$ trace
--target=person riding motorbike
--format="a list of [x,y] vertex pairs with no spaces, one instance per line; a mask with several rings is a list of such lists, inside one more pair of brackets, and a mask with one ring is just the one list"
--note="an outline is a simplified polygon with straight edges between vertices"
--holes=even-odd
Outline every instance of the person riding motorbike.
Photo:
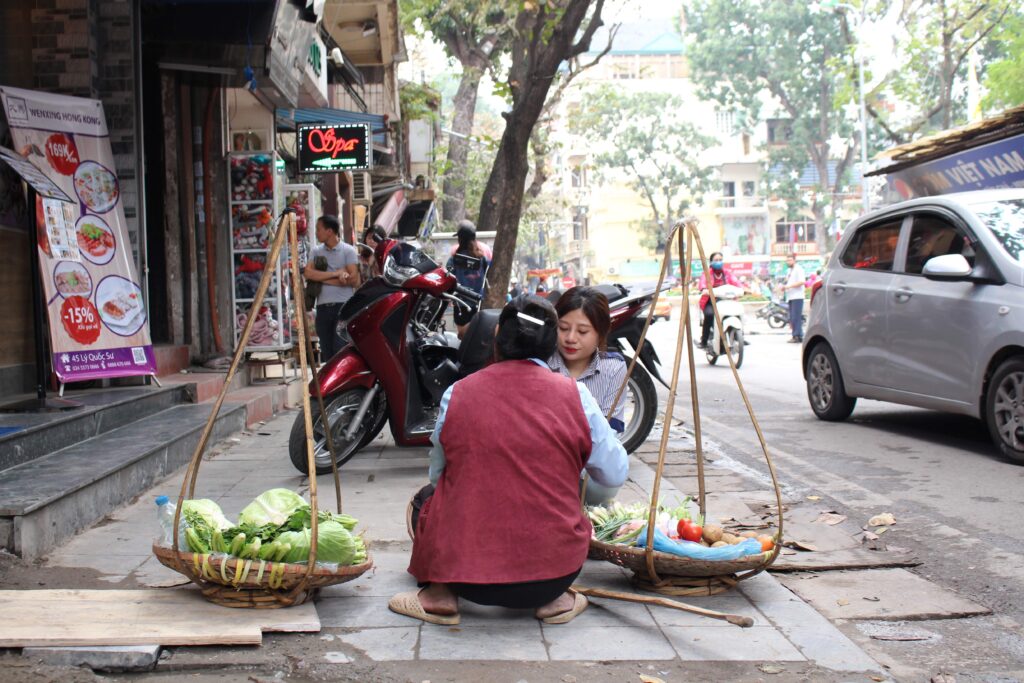
[[[459,223],[457,233],[458,247],[455,253],[470,256],[480,260],[479,267],[471,270],[455,264],[454,256],[448,261],[448,266],[454,273],[460,285],[468,288],[483,296],[486,283],[486,274],[490,263],[482,246],[476,239],[476,230],[472,221],[464,220]],[[456,308],[453,312],[459,338],[463,336],[470,322],[478,307],[474,304],[466,308]]]
[[713,252],[710,257],[710,279],[707,273],[703,274],[699,281],[698,288],[701,294],[698,304],[699,309],[702,313],[702,324],[701,337],[697,346],[701,349],[706,348],[711,331],[714,324],[714,312],[710,302],[709,289],[725,285],[741,286],[738,282],[729,272],[725,270],[722,252]]

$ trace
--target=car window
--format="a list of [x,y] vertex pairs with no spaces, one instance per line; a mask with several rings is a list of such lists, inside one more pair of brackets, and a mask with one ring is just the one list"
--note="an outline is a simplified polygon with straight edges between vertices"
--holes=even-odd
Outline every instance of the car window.
[[844,265],[851,268],[870,270],[891,271],[893,266],[902,220],[901,218],[859,229],[854,235],[850,243],[844,251],[841,260]]
[[971,207],[985,225],[997,239],[1005,252],[1012,258],[1019,262],[1024,262],[1024,200],[1014,200],[996,201],[973,204]]
[[973,269],[975,262],[975,250],[973,240],[962,231],[945,219],[934,215],[921,214],[914,216],[907,254],[905,271],[909,274],[920,274],[928,260],[937,256],[952,254],[959,254],[964,256]]

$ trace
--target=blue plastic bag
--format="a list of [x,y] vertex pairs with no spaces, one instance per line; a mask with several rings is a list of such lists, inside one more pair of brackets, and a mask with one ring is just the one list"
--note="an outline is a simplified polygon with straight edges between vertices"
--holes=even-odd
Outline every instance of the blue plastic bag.
[[[715,561],[720,560],[734,560],[743,557],[762,553],[760,541],[750,538],[746,539],[738,544],[723,546],[715,548],[706,547],[698,543],[687,541],[677,542],[669,538],[662,532],[656,529],[653,546],[654,550],[692,559]],[[636,547],[645,547],[647,542],[646,527],[640,533],[635,543]]]

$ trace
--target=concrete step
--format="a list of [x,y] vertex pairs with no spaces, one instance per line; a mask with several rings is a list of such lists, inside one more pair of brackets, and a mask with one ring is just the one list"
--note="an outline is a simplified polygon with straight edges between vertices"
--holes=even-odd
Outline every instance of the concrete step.
[[132,422],[166,410],[183,402],[187,394],[187,387],[181,384],[159,388],[154,386],[123,387],[86,391],[66,397],[83,403],[85,407],[58,413],[0,413],[0,426],[12,430],[0,436],[0,471],[18,466],[121,427]]
[[[90,526],[168,474],[185,465],[190,459],[210,413],[210,405],[174,406],[13,468],[0,472],[0,546],[27,559],[38,558],[79,531]],[[245,404],[225,402],[211,436],[211,445],[246,427]]]

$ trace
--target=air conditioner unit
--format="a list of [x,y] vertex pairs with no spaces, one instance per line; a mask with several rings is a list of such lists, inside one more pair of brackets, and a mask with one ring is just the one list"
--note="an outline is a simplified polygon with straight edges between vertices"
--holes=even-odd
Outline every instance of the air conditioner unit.
[[369,172],[353,172],[352,177],[353,203],[357,204],[372,205],[372,190],[370,176]]

